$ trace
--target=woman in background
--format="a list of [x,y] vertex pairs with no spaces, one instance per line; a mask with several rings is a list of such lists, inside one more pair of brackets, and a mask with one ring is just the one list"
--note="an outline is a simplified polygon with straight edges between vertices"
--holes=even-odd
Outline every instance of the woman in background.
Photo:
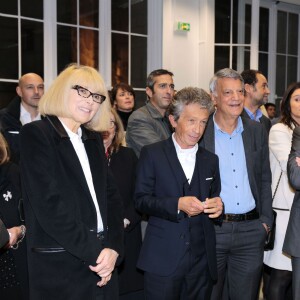
[[142,242],[141,229],[141,217],[135,209],[133,196],[135,184],[135,173],[137,161],[137,157],[132,149],[122,146],[122,142],[124,138],[124,132],[121,120],[115,110],[112,108],[110,116],[110,127],[107,132],[102,132],[102,134],[105,150],[109,166],[113,174],[123,200],[124,209],[125,249],[125,253],[124,260],[118,268],[119,280],[120,299],[131,299],[133,300],[144,299],[142,294],[143,286],[143,275],[141,271],[136,268],[137,261]]
[[110,93],[111,95],[112,104],[116,110],[122,121],[124,130],[126,131],[128,120],[130,116],[133,111],[135,103],[135,93],[133,89],[130,85],[123,83],[119,83],[114,86]]
[[117,259],[123,250],[123,206],[115,183],[108,169],[102,140],[96,130],[105,130],[109,125],[110,102],[106,100],[108,96],[102,76],[94,68],[73,64],[61,72],[39,102],[39,110],[44,119],[24,125],[21,134],[21,177],[27,228],[29,283],[31,300],[104,299],[117,299],[118,290],[116,285],[112,290],[116,291],[116,296],[108,294],[106,284],[111,285],[110,279]]
[[8,146],[3,135],[0,132],[0,218],[8,229],[10,237],[8,244],[0,250],[0,300],[22,300],[29,299],[28,294],[28,281],[27,268],[26,245],[25,239],[26,228],[19,212],[19,205],[21,197],[21,190],[19,170],[18,166],[10,162],[9,161],[9,153]]
[[290,257],[282,252],[282,248],[292,205],[295,191],[288,182],[287,167],[288,158],[291,148],[292,137],[293,129],[300,124],[300,82],[291,84],[287,89],[281,102],[281,117],[280,122],[272,126],[269,135],[270,163],[272,174],[272,192],[274,196],[277,185],[278,187],[273,200],[273,209],[277,212],[276,231],[274,249],[270,251],[265,251],[264,258],[264,264],[271,268],[266,271],[270,274],[265,293],[266,298],[272,300],[285,300],[289,297],[287,293],[292,282],[292,267]]

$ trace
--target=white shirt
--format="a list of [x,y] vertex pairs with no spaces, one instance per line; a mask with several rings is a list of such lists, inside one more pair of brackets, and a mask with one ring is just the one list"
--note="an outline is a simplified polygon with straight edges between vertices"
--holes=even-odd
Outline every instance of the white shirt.
[[198,150],[198,144],[196,143],[194,147],[186,149],[182,149],[176,141],[174,137],[175,132],[174,134],[173,132],[172,139],[176,150],[177,156],[182,167],[186,177],[189,183],[190,183],[193,175],[196,161],[196,154]]
[[79,126],[78,133],[79,134],[77,134],[73,132],[67,127],[62,123],[66,131],[69,136],[75,151],[78,157],[84,173],[94,204],[96,209],[97,219],[97,232],[103,231],[103,224],[97,199],[93,183],[92,175],[91,172],[89,162],[85,148],[81,138],[82,136],[82,130]]
[[41,117],[39,113],[34,119],[31,119],[31,117],[30,113],[26,110],[22,104],[21,102],[20,107],[20,121],[23,126],[28,123],[33,122],[31,121],[41,120]]

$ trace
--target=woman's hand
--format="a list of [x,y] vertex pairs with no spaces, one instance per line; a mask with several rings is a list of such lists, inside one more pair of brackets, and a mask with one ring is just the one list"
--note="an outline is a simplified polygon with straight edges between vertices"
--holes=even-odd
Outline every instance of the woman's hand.
[[10,228],[8,230],[10,237],[8,245],[8,247],[11,247],[15,245],[20,238],[21,238],[22,234],[21,226],[18,226]]
[[118,253],[112,249],[106,248],[104,248],[100,253],[98,257],[96,263],[98,264],[95,266],[89,266],[92,271],[98,274],[101,279],[97,284],[100,287],[107,284],[111,277],[111,274],[114,269],[115,265],[118,255]]

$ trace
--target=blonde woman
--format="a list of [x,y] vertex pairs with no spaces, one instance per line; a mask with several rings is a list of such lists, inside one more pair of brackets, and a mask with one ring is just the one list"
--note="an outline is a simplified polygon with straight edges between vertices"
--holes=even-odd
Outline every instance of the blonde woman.
[[[102,76],[93,68],[79,65],[72,65],[63,70],[39,102],[39,111],[44,117],[42,121],[33,122],[24,126],[21,133],[21,170],[24,195],[24,203],[28,229],[28,251],[30,299],[102,299],[107,296],[105,287],[109,282],[117,259],[122,252],[123,224],[122,203],[106,163],[102,141],[95,130],[105,130],[109,123],[110,104]],[[117,298],[109,295],[109,299]]]

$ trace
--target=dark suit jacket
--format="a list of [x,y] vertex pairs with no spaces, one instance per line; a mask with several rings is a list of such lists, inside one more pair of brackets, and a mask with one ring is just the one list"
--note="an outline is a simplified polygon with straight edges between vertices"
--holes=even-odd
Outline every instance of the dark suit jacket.
[[16,162],[14,163],[19,163],[20,154],[19,145],[19,133],[21,129],[22,125],[20,121],[20,106],[21,100],[19,96],[16,96],[8,105],[8,106],[0,111],[0,130],[4,136],[10,148],[11,156],[11,161]]
[[293,132],[292,146],[291,151],[289,157],[287,169],[289,181],[292,186],[296,191],[291,210],[290,216],[283,247],[283,251],[294,257],[300,257],[300,238],[299,234],[300,230],[300,220],[299,216],[300,212],[300,168],[295,160],[296,157],[300,157],[300,127],[296,127]]
[[123,239],[123,206],[118,192],[108,168],[102,141],[99,134],[94,133],[82,127],[82,138],[89,161],[95,190],[103,222],[105,238],[103,243],[96,237],[97,225],[96,210],[79,160],[66,131],[56,116],[47,118],[23,126],[21,133],[21,174],[26,222],[27,226],[30,299],[94,299],[99,279],[98,275],[89,270],[89,265],[96,265],[97,258],[104,247],[110,248],[122,255]]
[[[186,177],[177,156],[176,150],[171,137],[169,139],[144,147],[142,150],[138,165],[136,188],[136,206],[138,210],[149,215],[149,220],[145,237],[138,262],[138,267],[148,272],[157,274],[161,276],[168,276],[176,270],[181,259],[189,247],[196,255],[200,251],[204,251],[207,257],[209,269],[212,278],[216,280],[217,274],[216,263],[215,234],[213,222],[207,215],[203,213],[197,216],[190,218],[186,217],[183,212],[178,213],[178,199],[182,196],[192,195],[198,197],[202,202],[208,197],[219,196],[220,190],[220,179],[218,161],[217,156],[200,147],[196,155],[196,163],[193,177],[189,186]],[[200,243],[200,239],[204,234],[205,242]]]
[[[251,191],[255,200],[257,209],[259,213],[261,221],[271,227],[273,222],[272,209],[271,178],[269,155],[268,139],[266,131],[259,123],[254,121],[249,118],[242,118],[244,129],[242,133],[242,137],[244,146],[247,169]],[[213,116],[211,114],[204,135],[199,144],[211,152],[215,153],[215,140]],[[226,212],[226,205],[225,207],[225,214]]]
[[[268,118],[264,115],[263,114],[259,120],[260,122],[264,127],[266,129],[268,134],[269,134],[272,124],[269,118]],[[248,114],[245,110],[246,109],[244,109],[241,115],[241,116],[245,118],[249,118],[250,119],[249,115]]]

